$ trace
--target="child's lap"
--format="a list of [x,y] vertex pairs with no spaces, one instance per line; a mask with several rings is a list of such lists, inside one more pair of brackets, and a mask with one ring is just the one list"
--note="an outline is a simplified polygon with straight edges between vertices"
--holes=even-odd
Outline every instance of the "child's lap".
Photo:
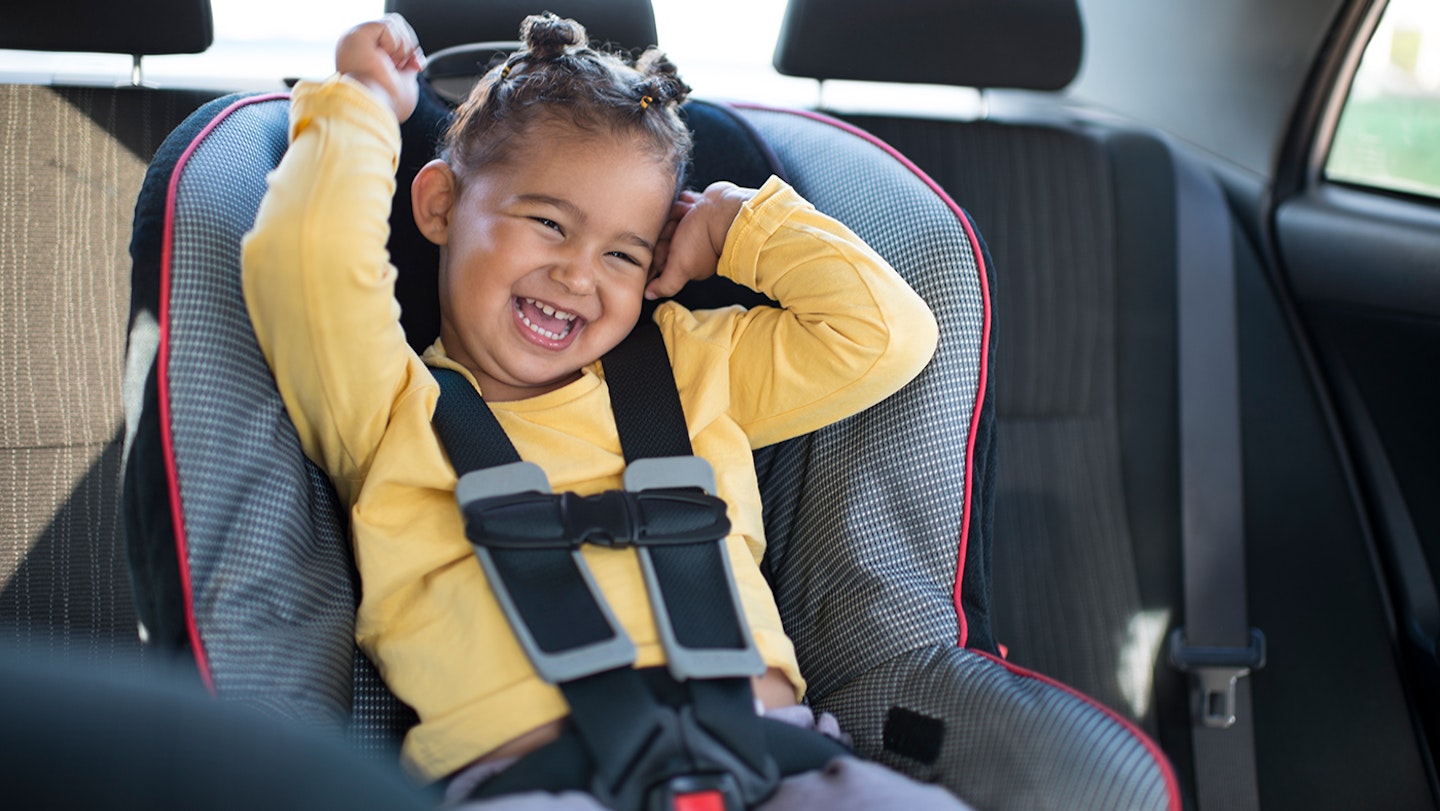
[[[943,788],[918,782],[878,764],[845,755],[834,759],[822,768],[784,778],[771,798],[757,807],[756,811],[863,811],[867,809],[902,808],[915,811],[964,811],[969,808]],[[531,792],[486,800],[447,805],[448,811],[607,811],[592,795],[570,791],[561,793]],[[812,730],[845,743],[849,743],[834,717],[828,713],[814,714],[805,704],[770,709],[765,714],[768,718]],[[476,765],[453,780],[447,799],[464,796],[485,780],[508,767],[508,762]]]
[[[851,757],[841,757],[833,760],[823,768],[784,779],[773,796],[757,807],[757,811],[799,811],[813,809],[825,811],[862,811],[870,809],[904,808],[908,811],[962,811],[969,808],[942,787],[920,783],[880,765]],[[560,793],[530,792],[460,805],[454,811],[606,811],[605,807],[588,794],[573,792]]]

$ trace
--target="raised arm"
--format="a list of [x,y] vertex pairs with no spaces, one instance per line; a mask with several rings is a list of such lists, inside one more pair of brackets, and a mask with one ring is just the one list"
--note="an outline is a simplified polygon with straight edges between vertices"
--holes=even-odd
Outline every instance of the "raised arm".
[[[383,81],[365,78],[389,65],[392,78],[408,72],[413,85],[414,58],[392,59],[393,23],[381,22],[355,28],[337,47],[337,66],[343,70],[364,59],[372,68],[297,87],[292,97],[290,149],[272,175],[253,228],[243,244],[243,285],[252,324],[308,456],[328,472],[347,501],[355,496],[352,486],[364,476],[394,402],[410,387],[418,361],[404,339],[393,294],[395,273],[385,248],[399,142],[396,104],[389,102]],[[370,49],[357,45],[355,39],[368,40]]]
[[[784,183],[773,177],[740,208],[726,234],[718,263],[718,273],[778,300],[781,306],[690,313],[674,305],[663,307],[658,315],[690,336],[711,345],[728,344],[729,411],[757,448],[803,434],[866,409],[894,393],[923,369],[933,355],[938,337],[937,323],[925,303],[879,255],[839,222],[819,212]],[[685,353],[677,353],[676,366],[687,362]]]

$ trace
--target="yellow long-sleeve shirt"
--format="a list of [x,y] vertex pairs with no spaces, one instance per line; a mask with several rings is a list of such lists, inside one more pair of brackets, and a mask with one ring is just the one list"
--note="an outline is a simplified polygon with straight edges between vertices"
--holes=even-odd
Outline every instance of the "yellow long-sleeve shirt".
[[[438,342],[420,358],[405,343],[393,294],[395,273],[384,247],[400,137],[394,116],[356,82],[340,77],[296,88],[291,106],[291,148],[276,171],[243,250],[244,288],[251,320],[307,455],[328,472],[350,513],[355,558],[362,582],[356,637],[395,694],[416,710],[421,722],[405,737],[405,765],[425,779],[441,778],[499,745],[569,712],[559,690],[539,679],[517,643],[470,548],[453,495],[456,477],[430,425],[439,387],[425,365],[458,369]],[[773,177],[743,209],[729,232],[717,272],[772,297],[783,306],[694,312],[667,302],[655,314],[672,361],[695,452],[711,462],[733,527],[726,541],[748,625],[767,666],[778,668],[803,692],[795,654],[758,566],[765,547],[751,450],[817,429],[881,401],[918,374],[933,354],[938,332],[929,309],[885,262],[843,226],[820,213]],[[601,367],[595,363],[573,384],[531,399],[490,404],[521,457],[542,465],[554,489],[586,495],[620,487],[624,464]],[[585,548],[585,559],[620,622],[638,648],[638,667],[664,662],[633,549]]]

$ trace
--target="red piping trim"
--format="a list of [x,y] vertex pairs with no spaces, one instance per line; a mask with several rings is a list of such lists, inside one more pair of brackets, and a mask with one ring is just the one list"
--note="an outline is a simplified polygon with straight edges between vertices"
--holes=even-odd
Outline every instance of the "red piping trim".
[[1161,768],[1166,784],[1170,808],[1179,811],[1183,806],[1178,782],[1172,764],[1157,743],[1128,719],[1112,709],[1070,686],[1039,673],[1028,670],[984,651],[976,650],[975,652],[999,664],[1013,674],[1038,681],[1058,689],[1099,710],[1126,729],[1134,738],[1138,739]]
[[952,597],[958,620],[958,646],[964,647],[968,640],[968,624],[962,602],[962,590],[971,514],[975,443],[988,383],[988,364],[992,318],[990,293],[984,255],[969,218],[944,189],[908,158],[877,137],[853,125],[818,112],[780,108],[757,104],[742,103],[734,105],[741,108],[797,115],[830,125],[863,139],[889,154],[920,179],[951,208],[964,228],[976,261],[984,306],[981,345],[981,359],[974,408],[970,422],[965,459],[965,493],[959,542],[956,574]]
[[187,161],[214,128],[239,108],[259,102],[288,98],[288,93],[272,93],[238,100],[215,116],[190,143],[175,163],[167,188],[160,273],[159,336],[157,380],[160,429],[175,544],[186,614],[186,628],[201,679],[209,692],[216,693],[216,687],[195,617],[193,589],[172,430],[169,384],[171,268],[176,200],[180,178]]

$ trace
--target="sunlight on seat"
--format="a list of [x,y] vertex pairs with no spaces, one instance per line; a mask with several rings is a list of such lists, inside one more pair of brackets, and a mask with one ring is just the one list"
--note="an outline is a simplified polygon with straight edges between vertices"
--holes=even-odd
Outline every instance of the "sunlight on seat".
[[1169,624],[1170,613],[1168,609],[1141,611],[1132,616],[1127,626],[1120,651],[1117,673],[1117,682],[1135,718],[1144,718],[1149,708],[1152,694],[1154,666]]

